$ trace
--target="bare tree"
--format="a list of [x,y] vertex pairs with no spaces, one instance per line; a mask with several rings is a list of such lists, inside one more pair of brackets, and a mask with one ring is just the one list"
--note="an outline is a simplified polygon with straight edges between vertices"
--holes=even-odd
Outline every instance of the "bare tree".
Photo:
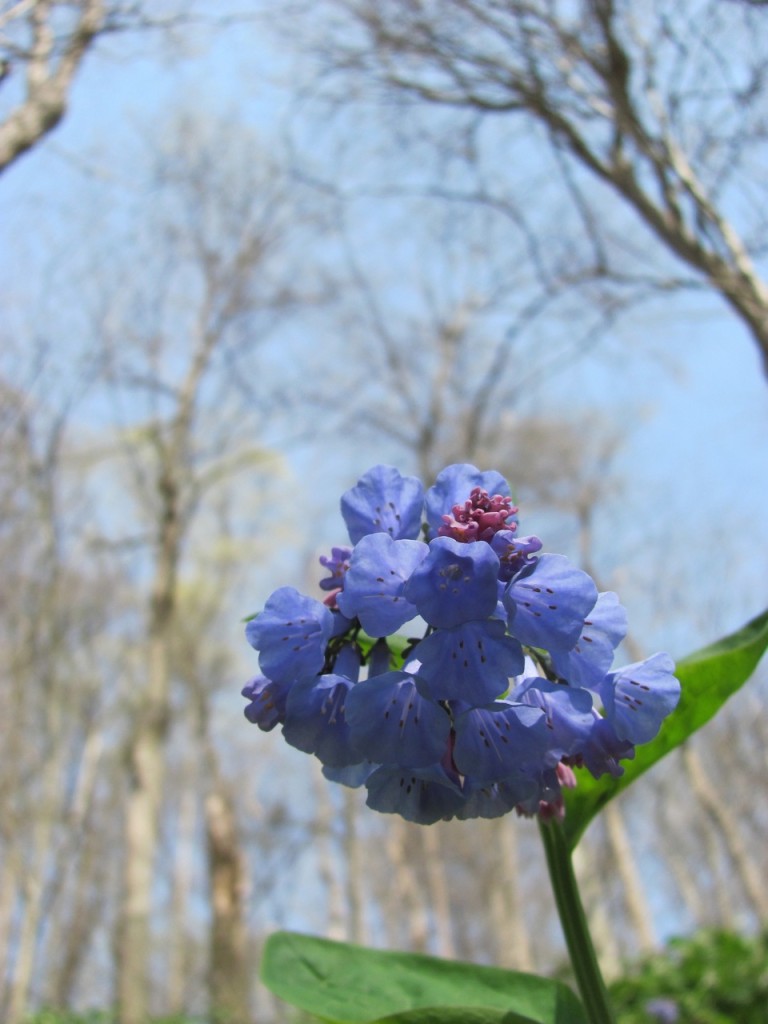
[[[660,1],[639,8],[626,0],[535,1],[498,0],[331,0],[331,8],[342,13],[333,46],[324,38],[322,59],[338,71],[373,83],[397,100],[452,110],[466,130],[453,133],[477,141],[483,126],[504,116],[531,127],[526,161],[535,163],[541,179],[560,178],[560,196],[570,195],[580,233],[579,260],[588,248],[592,272],[626,285],[641,283],[666,289],[682,284],[709,288],[721,296],[750,332],[768,374],[768,287],[759,272],[765,256],[765,199],[760,170],[765,158],[768,69],[765,13],[756,7],[710,0],[689,0],[672,8]],[[630,243],[626,225],[615,226],[605,208],[609,194],[619,198],[619,210],[631,211],[641,232]],[[540,166],[542,136],[551,146],[548,166]],[[500,206],[507,201],[499,190],[483,198]],[[642,257],[649,236],[660,244],[648,257]],[[504,149],[496,145],[491,159],[504,159]]]
[[116,610],[120,605],[120,589],[98,561],[86,566],[82,559],[82,528],[89,519],[81,503],[73,500],[72,483],[82,486],[82,476],[72,473],[70,428],[71,396],[51,396],[49,375],[38,381],[46,398],[0,384],[0,475],[3,481],[3,527],[0,538],[7,590],[0,607],[0,633],[3,639],[2,741],[6,756],[0,787],[3,825],[0,840],[4,867],[0,887],[0,945],[7,954],[6,986],[0,993],[4,1018],[12,1023],[24,1019],[32,996],[42,936],[46,929],[58,930],[62,888],[79,874],[104,744],[103,725],[100,714],[104,689],[96,670],[92,640],[106,623],[105,593],[112,591]]
[[[247,926],[247,903],[251,889],[238,797],[239,781],[228,777],[217,733],[214,701],[222,680],[233,677],[232,651],[214,638],[218,625],[225,633],[220,594],[234,590],[242,568],[238,561],[200,552],[206,572],[198,571],[193,585],[184,588],[173,638],[172,664],[184,687],[181,718],[186,710],[187,720],[168,759],[179,766],[178,780],[172,780],[166,798],[166,815],[175,801],[172,790],[181,788],[182,802],[178,817],[196,815],[205,835],[205,872],[211,922],[206,952],[205,980],[209,1015],[216,1024],[246,1024],[251,1019],[250,998],[252,968],[250,942]],[[183,972],[190,959],[188,935],[193,908],[192,864],[181,864],[175,886],[176,921],[172,923],[171,933],[176,967],[174,1002],[177,1013],[189,1010],[189,975]],[[187,855],[195,858],[194,830],[189,830]]]
[[[360,354],[375,371],[368,373],[358,389],[365,416],[353,411],[353,428],[358,432],[388,438],[413,458],[422,479],[431,480],[442,467],[454,461],[494,461],[500,470],[512,472],[515,488],[525,488],[549,506],[554,506],[557,488],[573,493],[562,480],[562,472],[577,472],[572,460],[583,448],[572,434],[518,412],[541,382],[565,370],[601,336],[613,320],[613,311],[605,308],[586,309],[580,297],[572,295],[570,287],[535,288],[522,299],[510,275],[495,271],[468,282],[461,279],[443,252],[435,260],[443,273],[442,294],[422,279],[404,310],[390,308],[385,289],[376,290],[369,275],[353,260],[351,296],[357,307],[347,331],[359,338]],[[564,341],[558,342],[551,337],[562,322],[569,325]],[[537,457],[520,462],[516,457],[530,446]],[[581,500],[594,504],[594,496],[588,499],[586,488]],[[542,487],[552,492],[542,496]]]
[[[60,122],[66,111],[73,82],[86,55],[99,35],[107,30],[110,5],[104,0],[12,0],[3,4],[0,13],[0,86],[17,90],[17,97],[0,126],[0,173]],[[18,75],[23,76],[23,85],[14,82]]]
[[748,901],[760,921],[768,920],[768,903],[761,878],[761,872],[744,837],[738,818],[732,812],[727,801],[721,797],[706,770],[702,759],[694,745],[689,742],[682,749],[682,758],[688,783],[700,807],[710,819],[714,833],[719,836],[732,862],[734,871],[744,889]]
[[[124,526],[140,542],[132,555],[141,559],[149,582],[145,613],[144,680],[130,695],[130,723],[125,740],[126,793],[118,951],[118,1003],[124,1024],[138,1024],[146,1019],[156,870],[172,720],[172,699],[180,678],[172,657],[177,633],[183,566],[196,526],[214,496],[241,470],[262,471],[276,463],[259,444],[259,419],[267,413],[266,391],[238,386],[254,379],[255,349],[297,300],[290,276],[287,203],[279,171],[244,134],[235,143],[227,126],[204,128],[188,116],[168,129],[157,156],[150,212],[143,212],[144,232],[116,258],[131,261],[110,288],[111,309],[98,308],[104,372],[118,421],[115,465],[120,476],[109,485],[119,487],[133,510],[133,522]],[[223,849],[235,824],[224,783],[208,790],[205,800],[213,899],[221,899],[222,870],[231,866]]]
[[57,127],[68,112],[75,82],[85,63],[102,39],[120,33],[152,33],[175,45],[185,31],[203,24],[208,33],[235,20],[246,22],[256,17],[256,13],[230,8],[226,2],[209,5],[191,0],[12,0],[3,0],[0,9],[0,174]]

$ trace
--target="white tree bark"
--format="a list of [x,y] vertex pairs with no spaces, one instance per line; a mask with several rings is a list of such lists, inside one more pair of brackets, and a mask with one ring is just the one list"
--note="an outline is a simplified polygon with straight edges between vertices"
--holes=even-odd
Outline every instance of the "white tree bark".
[[25,77],[25,96],[0,125],[0,173],[57,126],[66,112],[73,83],[84,58],[96,38],[106,27],[106,10],[104,0],[83,0],[66,6],[76,8],[75,20],[62,43],[56,37],[57,8],[65,6],[55,0],[34,0],[34,3],[16,2],[2,14],[3,28],[7,33],[15,18],[27,22],[30,40],[27,47],[9,49],[4,72],[9,75],[22,70]]

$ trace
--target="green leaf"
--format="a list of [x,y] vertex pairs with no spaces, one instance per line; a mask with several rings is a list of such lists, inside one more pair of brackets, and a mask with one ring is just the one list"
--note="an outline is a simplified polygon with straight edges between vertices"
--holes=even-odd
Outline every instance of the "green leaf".
[[439,1006],[406,1011],[382,1018],[371,1024],[536,1024],[532,1018],[522,1016],[516,1013],[497,1009],[480,1009],[473,1007]]
[[362,1024],[385,1020],[394,1024],[435,1024],[439,1021],[479,1024],[586,1024],[585,1014],[575,994],[563,983],[527,974],[415,954],[375,950],[289,932],[277,932],[266,943],[261,970],[262,981],[280,998],[321,1018],[344,1024]]
[[683,743],[697,730],[710,720],[722,706],[752,675],[768,645],[768,610],[736,632],[680,661],[677,665],[676,674],[681,683],[681,697],[678,707],[664,724],[659,734],[652,742],[639,746],[634,760],[625,762],[625,773],[619,778],[604,776],[597,780],[583,772],[578,772],[578,786],[565,795],[566,812],[563,828],[569,848],[573,849],[589,823],[606,803],[625,789],[658,761]]

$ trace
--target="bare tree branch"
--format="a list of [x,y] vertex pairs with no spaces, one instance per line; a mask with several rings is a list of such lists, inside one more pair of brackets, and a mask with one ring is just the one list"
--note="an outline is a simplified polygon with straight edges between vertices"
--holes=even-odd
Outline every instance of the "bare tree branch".
[[77,6],[74,22],[66,31],[63,37],[57,35],[56,28],[62,5],[55,0],[36,0],[32,3],[20,2],[6,12],[3,20],[6,24],[13,18],[24,19],[28,40],[12,46],[10,40],[1,47],[5,76],[10,75],[18,64],[24,64],[25,94],[0,127],[0,173],[60,122],[66,111],[73,82],[84,58],[97,36],[106,29],[107,15],[104,0],[82,0]]
[[368,80],[388,95],[456,110],[470,116],[515,115],[544,130],[561,162],[566,187],[590,235],[593,251],[601,262],[608,259],[604,247],[606,219],[599,195],[579,187],[572,170],[604,184],[674,258],[722,297],[751,333],[768,375],[768,287],[759,272],[760,244],[739,206],[739,197],[759,186],[757,154],[765,152],[765,106],[768,99],[768,65],[764,20],[741,5],[724,5],[711,0],[691,0],[673,11],[659,4],[641,16],[626,0],[583,0],[579,3],[484,0],[330,0],[332,7],[345,11],[348,29],[325,54],[343,75]]

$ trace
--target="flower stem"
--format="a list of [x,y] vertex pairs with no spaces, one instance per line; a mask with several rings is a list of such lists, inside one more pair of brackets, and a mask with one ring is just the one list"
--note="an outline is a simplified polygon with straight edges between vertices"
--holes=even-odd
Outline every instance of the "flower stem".
[[615,1019],[596,956],[581,900],[569,850],[560,824],[557,820],[540,821],[539,824],[551,882],[558,912],[576,981],[590,1024],[615,1024]]

